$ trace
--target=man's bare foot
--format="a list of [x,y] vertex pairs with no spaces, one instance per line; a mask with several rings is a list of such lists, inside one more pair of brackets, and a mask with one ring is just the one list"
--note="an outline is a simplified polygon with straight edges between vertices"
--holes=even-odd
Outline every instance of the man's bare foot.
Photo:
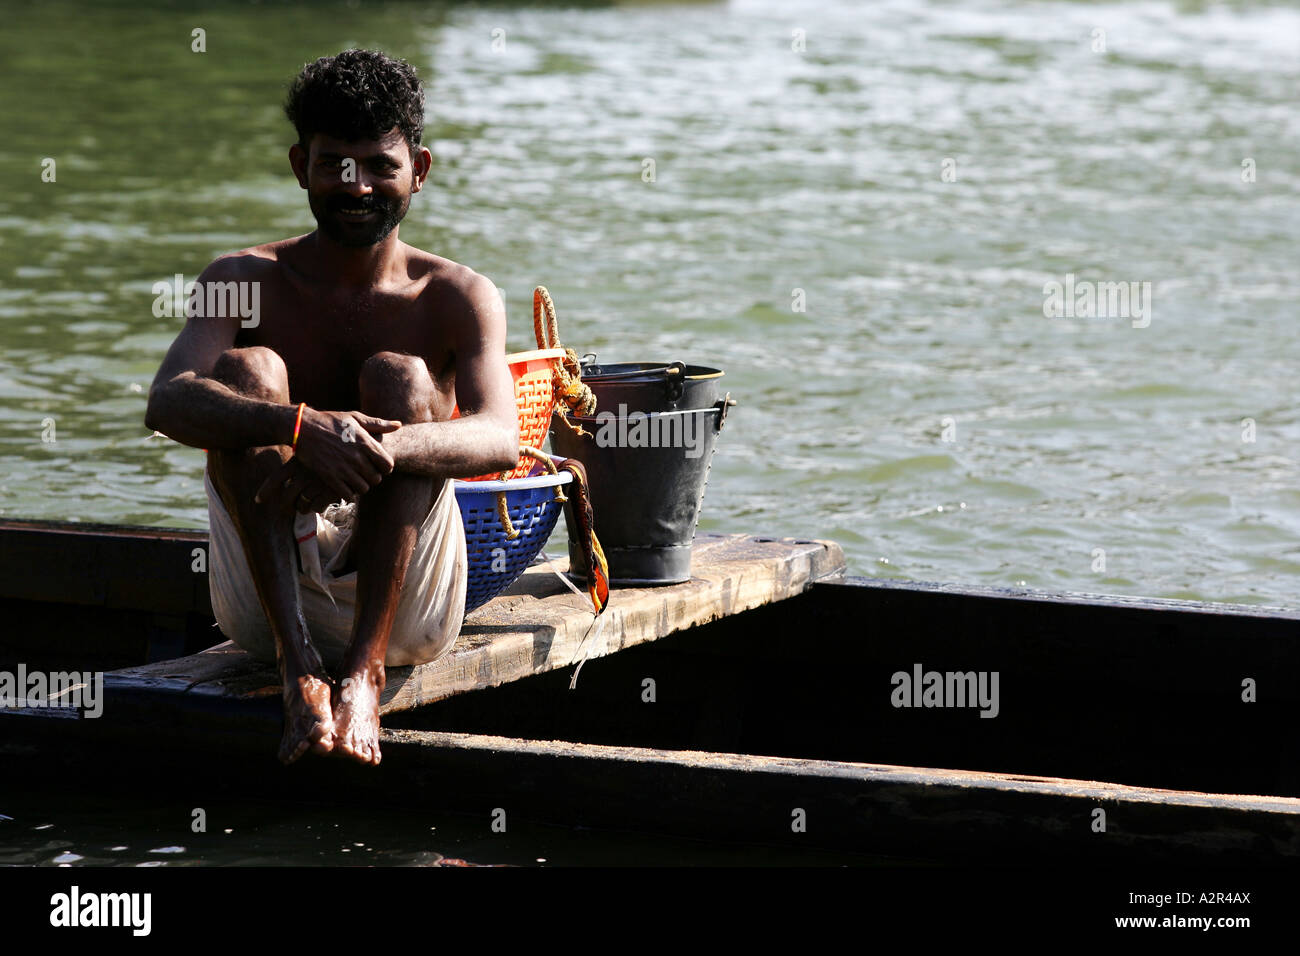
[[285,680],[283,696],[285,726],[279,753],[280,761],[290,765],[309,751],[319,754],[329,753],[335,745],[336,732],[331,707],[331,686],[327,680],[319,676],[308,674],[292,680]]
[[334,753],[347,755],[364,763],[378,765],[381,758],[379,743],[379,697],[384,685],[384,670],[381,664],[378,668],[363,668],[344,678],[340,683],[334,695],[333,709],[335,729]]

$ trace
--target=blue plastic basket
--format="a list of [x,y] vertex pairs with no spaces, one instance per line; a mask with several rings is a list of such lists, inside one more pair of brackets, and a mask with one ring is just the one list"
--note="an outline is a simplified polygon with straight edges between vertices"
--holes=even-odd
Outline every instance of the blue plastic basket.
[[[555,500],[558,488],[572,480],[572,472],[562,471],[554,475],[546,473],[539,463],[531,476],[501,481],[454,481],[454,490],[465,530],[468,558],[468,575],[465,614],[480,607],[514,583],[545,545],[557,522],[563,504]],[[520,532],[516,539],[508,539],[497,512],[497,494],[506,492],[508,514],[514,529]]]

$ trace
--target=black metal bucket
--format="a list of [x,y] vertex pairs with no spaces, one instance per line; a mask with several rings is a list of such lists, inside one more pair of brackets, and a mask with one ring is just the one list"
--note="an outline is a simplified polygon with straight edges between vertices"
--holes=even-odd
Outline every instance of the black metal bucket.
[[[550,434],[555,454],[580,460],[587,469],[596,532],[608,561],[610,583],[636,585],[674,584],[691,579],[691,550],[716,441],[732,401],[729,395],[719,397],[721,370],[678,363],[635,363],[583,366],[582,380],[598,398],[595,417],[569,419],[589,434],[575,435],[554,417]],[[571,567],[578,578],[584,563],[570,528],[569,543]]]

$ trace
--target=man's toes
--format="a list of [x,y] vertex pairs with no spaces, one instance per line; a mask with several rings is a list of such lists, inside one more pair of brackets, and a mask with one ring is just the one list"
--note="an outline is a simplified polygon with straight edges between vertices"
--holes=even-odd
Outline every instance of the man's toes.
[[328,749],[335,745],[335,727],[329,722],[322,720],[317,720],[310,732],[309,737],[314,751],[319,752],[318,746],[323,745]]
[[353,737],[338,738],[335,745],[334,752],[351,758],[368,765],[377,765],[380,759],[379,750],[377,744],[366,740],[359,740]]

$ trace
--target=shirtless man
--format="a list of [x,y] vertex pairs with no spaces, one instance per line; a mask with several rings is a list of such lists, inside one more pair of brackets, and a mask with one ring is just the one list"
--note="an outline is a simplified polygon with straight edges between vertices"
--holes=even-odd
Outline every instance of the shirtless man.
[[[422,146],[423,92],[411,66],[378,53],[353,49],[306,66],[293,84],[285,109],[299,136],[288,157],[319,227],[314,232],[220,257],[200,274],[198,295],[209,282],[258,283],[261,315],[255,324],[234,317],[191,316],[170,348],[150,389],[145,425],[187,445],[208,449],[209,511],[228,514],[261,605],[283,681],[285,727],[279,758],[290,764],[305,753],[341,753],[368,764],[379,764],[379,701],[386,659],[393,664],[389,643],[408,568],[432,509],[449,503],[454,535],[464,535],[449,479],[507,470],[518,458],[518,427],[511,374],[505,361],[505,313],[494,283],[464,266],[400,242],[397,228],[431,168],[431,152]],[[337,683],[330,679],[304,619],[295,524],[343,500],[357,502],[346,571],[355,571],[355,609]],[[453,643],[464,598],[464,572],[442,578],[459,582],[460,594],[449,594],[455,627],[437,654]],[[225,635],[248,649],[237,632]]]

